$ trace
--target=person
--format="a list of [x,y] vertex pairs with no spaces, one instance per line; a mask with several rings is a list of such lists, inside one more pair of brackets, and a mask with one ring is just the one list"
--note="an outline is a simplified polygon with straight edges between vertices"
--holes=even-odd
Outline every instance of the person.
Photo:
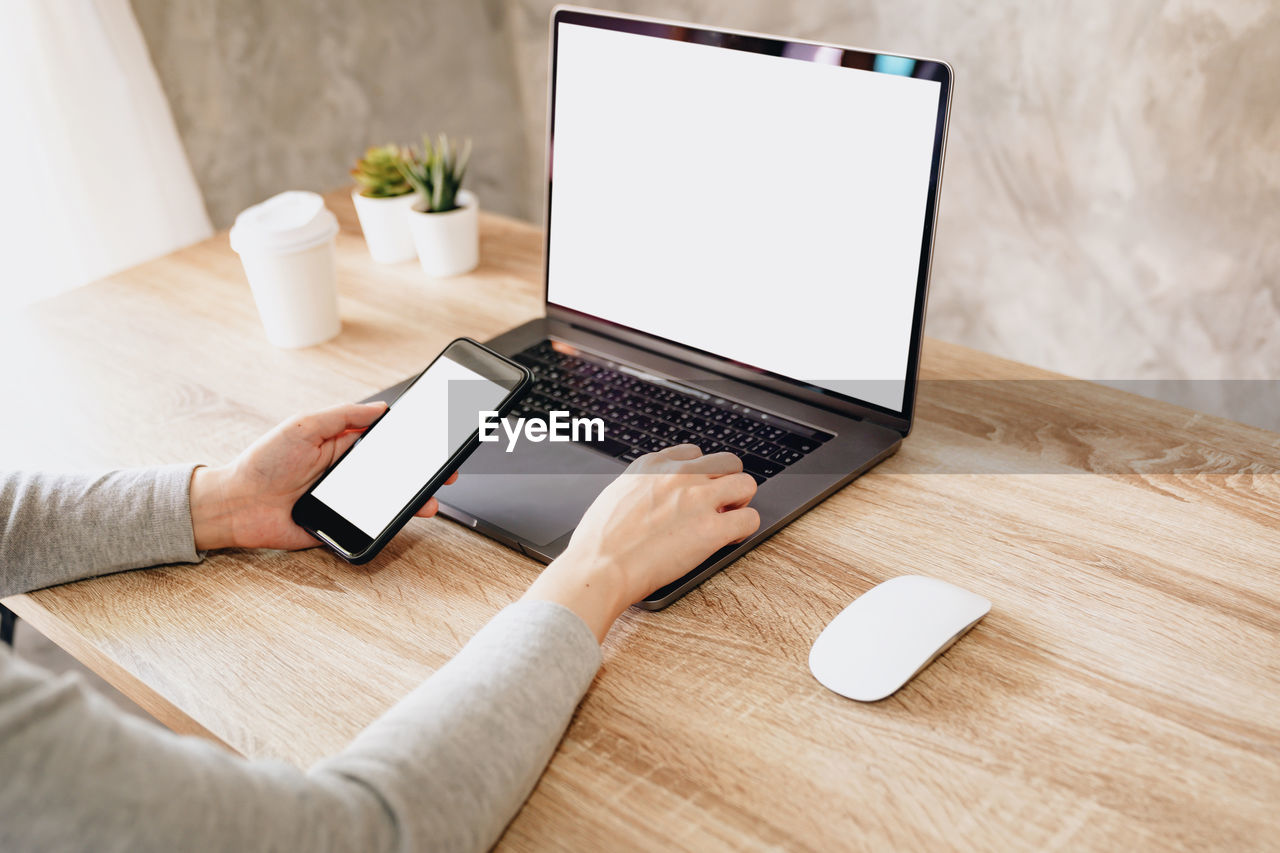
[[[748,505],[757,487],[736,456],[681,445],[639,458],[587,510],[564,553],[543,571],[519,600],[497,613],[455,657],[357,737],[345,750],[304,771],[282,763],[240,758],[203,739],[184,737],[120,712],[73,677],[52,677],[3,650],[0,657],[0,850],[67,850],[481,850],[493,845],[536,783],[601,663],[599,644],[623,609],[690,570],[713,552],[756,531],[760,516]],[[290,520],[291,505],[384,409],[381,403],[340,406],[285,421],[223,467],[180,465],[86,476],[15,473],[0,475],[0,597],[149,564],[197,563],[208,550],[230,547],[300,549],[318,544]],[[418,514],[431,517],[438,508],[432,497]]]

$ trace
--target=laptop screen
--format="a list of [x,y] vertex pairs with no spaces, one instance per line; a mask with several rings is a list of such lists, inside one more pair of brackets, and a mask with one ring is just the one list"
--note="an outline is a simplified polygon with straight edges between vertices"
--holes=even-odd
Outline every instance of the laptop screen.
[[[912,75],[915,59],[857,53],[866,68],[849,67],[848,52],[838,48],[741,37],[736,48],[563,22],[558,25],[553,84],[552,189],[549,210],[547,301],[554,304],[896,413],[903,411],[922,273],[936,133],[940,133],[941,82]],[[740,45],[751,42],[769,46],[766,54]],[[649,25],[655,31],[680,33],[680,28]]]

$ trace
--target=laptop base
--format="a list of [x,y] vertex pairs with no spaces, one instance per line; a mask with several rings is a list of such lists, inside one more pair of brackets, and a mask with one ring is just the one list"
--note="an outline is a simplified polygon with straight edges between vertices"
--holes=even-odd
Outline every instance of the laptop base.
[[[903,436],[894,430],[794,400],[545,317],[528,322],[486,343],[498,352],[510,357],[541,341],[551,338],[581,349],[586,359],[595,356],[629,365],[638,370],[707,391],[833,434],[834,438],[788,470],[762,483],[752,504],[761,515],[761,528],[745,541],[720,550],[687,575],[658,590],[636,605],[653,611],[668,606],[821,501],[897,451]],[[462,467],[458,482],[439,492],[440,514],[540,561],[549,562],[565,550],[577,520],[603,488],[626,468],[624,463],[577,444],[520,442],[507,454],[503,443],[483,445]],[[393,401],[402,386],[397,385],[369,398]]]

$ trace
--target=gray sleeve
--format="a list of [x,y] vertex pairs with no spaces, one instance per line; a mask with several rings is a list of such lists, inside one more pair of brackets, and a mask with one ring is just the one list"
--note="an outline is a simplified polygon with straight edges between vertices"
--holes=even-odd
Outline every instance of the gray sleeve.
[[188,464],[146,469],[117,470],[99,474],[42,474],[27,472],[0,472],[0,597],[131,568],[200,560],[194,546],[189,500],[190,479],[194,466]]
[[575,614],[556,603],[533,601],[514,604],[497,615],[455,658],[361,734],[346,750],[305,772],[277,762],[245,761],[199,739],[179,736],[117,712],[71,677],[53,679],[0,650],[0,754],[4,757],[0,790],[0,850],[59,850],[338,851],[483,850],[495,843],[538,779],[601,662],[595,636]]

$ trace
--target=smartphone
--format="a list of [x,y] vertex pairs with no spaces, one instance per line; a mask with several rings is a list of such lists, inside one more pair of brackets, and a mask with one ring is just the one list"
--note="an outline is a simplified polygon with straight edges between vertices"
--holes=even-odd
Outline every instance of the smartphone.
[[362,565],[375,557],[479,445],[480,413],[495,411],[504,417],[526,392],[533,379],[528,369],[468,338],[459,338],[448,345],[414,380],[393,403],[296,503],[292,510],[293,521],[348,562]]

